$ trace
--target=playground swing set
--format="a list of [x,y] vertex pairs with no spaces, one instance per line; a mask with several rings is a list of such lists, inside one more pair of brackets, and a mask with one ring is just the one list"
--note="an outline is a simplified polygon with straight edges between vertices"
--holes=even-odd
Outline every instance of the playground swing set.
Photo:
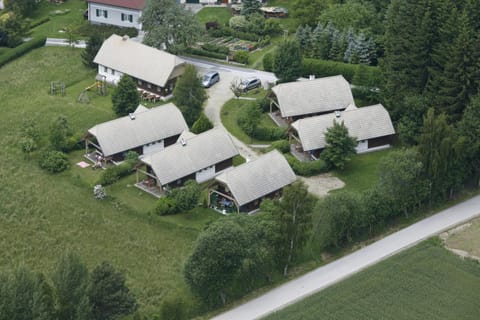
[[78,101],[82,103],[88,103],[90,100],[88,96],[88,92],[96,88],[97,94],[103,96],[105,96],[107,92],[106,91],[107,86],[106,85],[106,78],[107,77],[98,75],[97,74],[95,83],[85,88],[80,94],[78,98]]

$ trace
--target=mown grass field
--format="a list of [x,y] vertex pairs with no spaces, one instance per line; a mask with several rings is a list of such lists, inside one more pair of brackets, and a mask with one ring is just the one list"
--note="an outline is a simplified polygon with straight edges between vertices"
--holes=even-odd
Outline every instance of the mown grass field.
[[332,319],[350,320],[383,320],[440,319],[445,320],[452,319],[473,320],[478,319],[480,312],[480,303],[478,296],[480,289],[480,265],[474,262],[462,260],[443,248],[436,239],[432,239],[378,264],[354,276],[264,319],[269,320],[315,320],[319,319],[326,320]]
[[373,186],[378,180],[378,166],[382,158],[393,150],[391,147],[390,149],[355,155],[342,171],[336,170],[331,173],[346,183],[345,188],[334,190],[331,192],[350,191],[358,192],[367,190]]
[[203,25],[208,22],[211,22],[216,21],[221,25],[228,25],[229,19],[233,16],[231,11],[229,8],[223,7],[203,7],[196,15],[200,23]]
[[[182,266],[200,230],[207,224],[221,216],[210,210],[201,209],[188,213],[167,217],[160,217],[149,213],[156,201],[151,196],[142,193],[132,186],[135,176],[129,176],[107,188],[107,193],[113,197],[107,201],[98,201],[93,198],[92,187],[101,170],[81,169],[74,164],[82,159],[80,150],[69,154],[72,165],[70,169],[58,175],[50,175],[40,170],[37,164],[38,153],[26,160],[18,145],[21,126],[25,118],[31,118],[37,123],[43,137],[41,143],[46,147],[49,124],[59,115],[65,115],[75,132],[84,132],[94,124],[115,118],[111,108],[110,96],[102,97],[90,94],[91,102],[85,105],[75,101],[83,89],[94,81],[95,71],[87,69],[80,62],[80,50],[68,48],[48,47],[35,50],[0,69],[0,109],[2,116],[0,129],[0,212],[0,271],[23,265],[50,274],[59,256],[67,250],[75,250],[91,268],[105,260],[111,262],[126,273],[127,282],[140,301],[142,314],[156,312],[164,298],[179,290],[188,302],[192,299],[182,277]],[[64,81],[67,85],[65,97],[48,95],[50,81]]]

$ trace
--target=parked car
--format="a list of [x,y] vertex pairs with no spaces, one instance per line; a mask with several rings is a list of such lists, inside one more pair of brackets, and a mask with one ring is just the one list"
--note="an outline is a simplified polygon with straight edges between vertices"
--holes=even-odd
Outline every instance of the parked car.
[[254,77],[243,80],[240,84],[239,87],[239,88],[241,91],[246,92],[253,89],[257,88],[261,86],[261,80],[258,78]]
[[218,72],[216,71],[209,71],[204,75],[202,79],[202,83],[203,87],[208,88],[212,86],[214,84],[220,81],[220,76]]

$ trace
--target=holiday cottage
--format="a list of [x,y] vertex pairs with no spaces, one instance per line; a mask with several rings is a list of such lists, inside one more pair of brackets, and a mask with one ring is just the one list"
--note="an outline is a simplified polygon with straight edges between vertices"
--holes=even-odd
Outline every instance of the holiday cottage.
[[88,21],[92,24],[101,24],[118,26],[123,27],[132,27],[141,30],[142,26],[139,20],[142,14],[142,11],[145,5],[146,0],[87,0],[88,4]]

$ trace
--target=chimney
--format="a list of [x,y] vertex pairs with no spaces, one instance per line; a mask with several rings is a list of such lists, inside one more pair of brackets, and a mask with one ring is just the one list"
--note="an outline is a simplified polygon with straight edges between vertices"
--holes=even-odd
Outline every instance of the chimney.
[[341,112],[339,111],[335,111],[335,116],[336,118],[340,118],[341,114]]
[[180,141],[182,146],[186,146],[188,144],[186,142],[182,137]]
[[315,80],[315,75],[309,75],[309,80]]
[[125,41],[129,39],[129,36],[128,35],[124,35],[122,38],[123,41]]
[[134,113],[129,113],[129,116],[130,120],[135,120],[135,118],[136,118]]

